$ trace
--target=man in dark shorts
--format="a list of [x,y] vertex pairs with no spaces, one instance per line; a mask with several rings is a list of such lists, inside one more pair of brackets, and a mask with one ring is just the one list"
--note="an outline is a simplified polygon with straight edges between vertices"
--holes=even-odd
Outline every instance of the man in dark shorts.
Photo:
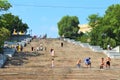
[[63,47],[63,42],[61,42],[61,47]]
[[110,63],[111,59],[112,58],[108,57],[106,59],[106,68],[110,68]]

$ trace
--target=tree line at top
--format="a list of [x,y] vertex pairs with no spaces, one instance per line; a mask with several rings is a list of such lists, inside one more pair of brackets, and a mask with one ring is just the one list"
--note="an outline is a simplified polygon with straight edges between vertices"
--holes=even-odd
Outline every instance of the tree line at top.
[[110,6],[109,6],[107,10],[106,10],[104,15],[103,16],[99,16],[99,14],[93,14],[89,15],[87,21],[88,19],[88,23],[92,28],[92,30],[91,31],[86,33],[82,33],[78,34],[78,29],[79,31],[78,24],[80,23],[77,16],[69,16],[69,15],[62,17],[62,18],[58,23],[58,32],[61,37],[69,38],[81,41],[82,42],[86,42],[91,44],[92,45],[96,45],[100,46],[105,49],[107,48],[107,45],[111,45],[113,47],[120,45],[120,4],[114,4]]
[[[77,40],[80,40],[82,42],[87,42],[91,44],[92,45],[98,45],[104,48],[106,48],[107,45],[111,45],[113,47],[120,45],[120,4],[114,4],[110,6],[109,6],[107,10],[106,10],[104,15],[103,16],[99,16],[99,14],[92,14],[88,16],[88,23],[92,28],[91,32],[83,33],[78,34],[78,30],[79,30],[78,24],[80,24],[79,20],[77,16],[72,16],[66,15],[68,16],[63,16],[61,20],[57,23],[58,27],[58,32],[61,37],[69,38]],[[19,16],[16,16],[11,13],[5,13],[0,15],[0,46],[2,46],[5,40],[13,33],[14,29],[18,32],[22,31],[23,32],[27,32],[28,27],[29,28],[27,24],[22,22],[22,19],[19,18]],[[12,5],[6,0],[0,0],[0,13],[4,12],[2,11],[7,11],[8,9],[12,7]]]

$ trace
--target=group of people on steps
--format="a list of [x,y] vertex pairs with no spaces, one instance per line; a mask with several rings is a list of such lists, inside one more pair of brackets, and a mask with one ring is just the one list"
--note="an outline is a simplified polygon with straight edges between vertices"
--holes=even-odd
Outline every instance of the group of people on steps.
[[[110,68],[110,64],[111,58],[110,57],[104,58],[102,57],[100,61],[100,67],[98,68],[103,69],[105,67],[106,68]],[[91,58],[89,57],[84,59],[84,63],[88,69],[89,66],[91,69]],[[53,48],[51,48],[50,53],[52,57],[52,61],[51,66],[53,69],[54,65],[55,52]],[[78,59],[76,65],[77,63],[77,67],[80,68],[81,66],[81,61],[82,63],[81,59]],[[63,42],[61,42],[61,47],[63,47]]]
[[[111,59],[112,58],[108,57],[104,59],[103,56],[100,61],[100,69],[103,69],[105,67],[106,68],[110,68],[110,63]],[[91,58],[89,57],[87,58],[85,58],[84,62],[87,68],[90,67],[91,69]],[[81,66],[81,61],[82,63],[81,59],[78,59],[76,64],[79,69]]]
[[[104,58],[102,56],[100,63],[100,69],[103,69],[105,67],[106,68],[110,68],[110,61],[111,61],[110,57]],[[54,66],[54,64],[55,52],[53,48],[51,48],[50,51],[50,53],[52,57],[51,67],[53,68]],[[84,63],[87,68],[90,67],[91,69],[91,58],[89,57],[84,59]],[[78,59],[76,64],[79,69],[81,67],[81,63],[82,63],[81,59]],[[63,42],[61,42],[61,47],[63,47]],[[31,47],[32,52],[34,49],[34,47]]]

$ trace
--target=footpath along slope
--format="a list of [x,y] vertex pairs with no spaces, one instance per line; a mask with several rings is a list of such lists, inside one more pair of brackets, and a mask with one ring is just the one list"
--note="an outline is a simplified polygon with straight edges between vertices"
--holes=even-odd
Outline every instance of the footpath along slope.
[[[43,40],[34,39],[33,41],[24,48],[23,52],[21,52],[17,54],[7,62],[5,68],[0,69],[0,80],[120,80],[120,60],[118,59],[112,59],[111,65],[111,69],[107,69],[101,70],[99,68],[100,58],[102,57],[106,58],[106,56],[102,53],[97,53],[92,51],[88,48],[84,48],[80,46],[65,42],[63,47],[60,46],[61,41],[57,39],[41,39]],[[39,44],[43,44],[44,47],[46,47],[46,51],[38,51],[38,53],[32,53],[31,48],[32,45],[35,48],[39,46],[41,45]],[[84,58],[86,58],[87,57],[91,57],[92,64],[92,68],[86,68],[86,66],[84,64]],[[52,47],[55,51],[55,55],[54,62],[55,67],[53,68],[51,68],[51,60],[52,58],[50,54],[50,50]],[[80,69],[76,68],[76,62],[79,58],[82,60],[81,67]]]

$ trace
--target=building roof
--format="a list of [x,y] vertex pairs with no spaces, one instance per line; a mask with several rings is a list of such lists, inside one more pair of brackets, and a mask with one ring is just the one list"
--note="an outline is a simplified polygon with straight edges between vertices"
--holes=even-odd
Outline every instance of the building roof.
[[77,26],[81,28],[79,29],[78,33],[83,32],[83,33],[90,32],[92,28],[90,28],[92,27],[87,24],[80,24]]

